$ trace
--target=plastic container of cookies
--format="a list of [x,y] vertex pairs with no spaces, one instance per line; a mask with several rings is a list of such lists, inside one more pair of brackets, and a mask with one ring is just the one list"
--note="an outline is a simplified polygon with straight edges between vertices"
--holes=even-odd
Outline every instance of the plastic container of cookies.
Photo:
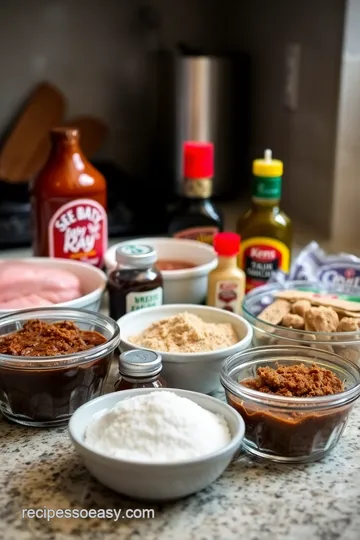
[[[345,286],[323,286],[316,282],[292,281],[284,283],[272,283],[256,288],[245,297],[243,304],[243,317],[253,326],[253,342],[254,346],[279,345],[305,345],[337,354],[360,365],[360,330],[358,326],[360,319],[360,288]],[[263,310],[273,304],[277,298],[278,292],[287,291],[298,291],[320,295],[328,295],[335,299],[353,302],[359,301],[359,318],[355,312],[353,317],[348,317],[346,313],[338,312],[338,321],[334,320],[331,310],[326,312],[326,318],[330,324],[321,324],[321,320],[311,324],[311,330],[308,325],[306,328],[290,317],[290,323],[294,323],[294,326],[283,326],[281,322],[273,323],[270,316],[267,321],[262,319]],[[293,303],[288,311],[288,315],[293,315]],[[277,317],[287,314],[286,310]],[[324,331],[324,328],[331,328],[331,331]],[[343,331],[350,326],[351,330]]]

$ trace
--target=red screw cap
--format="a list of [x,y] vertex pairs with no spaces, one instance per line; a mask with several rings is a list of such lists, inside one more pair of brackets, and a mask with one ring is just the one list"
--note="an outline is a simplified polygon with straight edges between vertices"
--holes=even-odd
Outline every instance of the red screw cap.
[[183,152],[184,159],[183,168],[183,174],[186,179],[194,179],[209,178],[213,176],[214,170],[214,144],[207,142],[198,142],[188,141],[184,143]]
[[240,244],[240,237],[238,234],[230,232],[220,233],[216,234],[213,241],[213,245],[214,249],[218,255],[223,256],[233,256],[239,254]]

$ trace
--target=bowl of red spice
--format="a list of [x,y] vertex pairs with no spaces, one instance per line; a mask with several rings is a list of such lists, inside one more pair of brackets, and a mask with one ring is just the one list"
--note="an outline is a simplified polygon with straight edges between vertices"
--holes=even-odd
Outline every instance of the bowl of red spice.
[[0,318],[0,411],[7,419],[20,424],[38,427],[50,427],[67,423],[73,412],[83,404],[101,394],[114,355],[120,340],[120,330],[115,321],[97,312],[67,308],[40,308],[29,310],[23,310]]
[[302,346],[269,346],[253,348],[233,355],[223,362],[221,372],[221,383],[225,390],[227,402],[239,412],[244,420],[246,428],[243,446],[246,451],[259,457],[282,463],[297,463],[315,461],[322,458],[335,448],[342,435],[354,404],[360,395],[360,368],[355,363],[329,352]]

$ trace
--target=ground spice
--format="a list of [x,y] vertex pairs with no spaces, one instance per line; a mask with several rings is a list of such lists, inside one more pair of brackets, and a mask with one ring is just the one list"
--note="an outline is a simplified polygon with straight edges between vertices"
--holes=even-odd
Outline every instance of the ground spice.
[[195,353],[215,350],[228,347],[240,341],[233,327],[230,323],[207,323],[197,316],[188,312],[184,312],[155,322],[140,334],[129,338],[131,343],[147,348],[165,352]]
[[53,323],[49,323],[38,320],[30,320],[25,323],[22,329],[16,332],[8,334],[0,338],[0,354],[20,356],[29,356],[33,357],[66,355],[90,349],[105,342],[106,338],[97,332],[80,330],[72,321],[61,321]]
[[288,366],[282,366],[276,369],[268,367],[261,367],[257,369],[257,378],[244,380],[240,383],[250,388],[264,393],[280,395],[288,397],[309,397],[324,396],[339,393],[344,391],[344,386],[342,381],[331,371],[314,364],[309,368],[303,364]]

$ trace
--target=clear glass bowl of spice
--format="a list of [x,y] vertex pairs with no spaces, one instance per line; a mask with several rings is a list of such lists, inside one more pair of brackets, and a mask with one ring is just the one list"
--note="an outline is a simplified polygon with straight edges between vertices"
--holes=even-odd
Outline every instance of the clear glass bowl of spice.
[[249,453],[274,461],[286,463],[295,463],[313,461],[323,458],[338,444],[355,401],[360,395],[360,368],[354,363],[332,353],[303,346],[284,346],[273,347],[269,346],[251,349],[234,355],[223,362],[221,373],[221,382],[225,390],[227,402],[239,412],[245,421],[246,431],[243,446]]
[[101,394],[111,363],[120,340],[120,330],[115,321],[99,313],[68,308],[39,308],[24,310],[2,317],[0,321],[0,410],[6,418],[24,425],[39,427],[49,427],[64,424],[78,407]]

